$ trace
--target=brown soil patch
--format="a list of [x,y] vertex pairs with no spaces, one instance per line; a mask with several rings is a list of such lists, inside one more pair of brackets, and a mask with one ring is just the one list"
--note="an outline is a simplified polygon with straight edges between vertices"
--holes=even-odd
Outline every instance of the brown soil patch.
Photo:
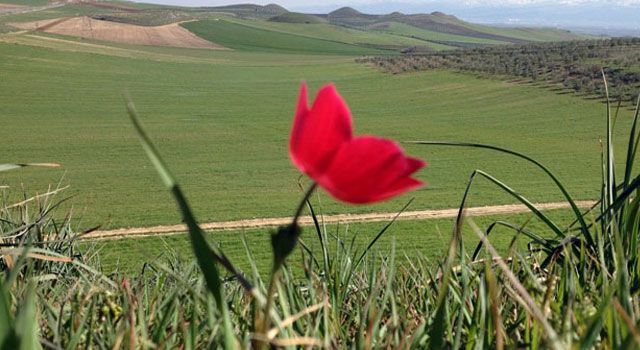
[[180,47],[191,48],[223,49],[223,47],[201,38],[183,28],[177,23],[152,27],[98,20],[85,16],[29,22],[25,23],[10,23],[15,27],[27,30],[36,30],[51,33],[85,38],[119,43],[143,45]]
[[[165,225],[161,226],[92,231],[81,238],[85,239],[109,239],[129,237],[140,237],[175,234],[187,232],[186,225]],[[279,218],[267,218],[205,223],[199,225],[206,231],[237,230],[279,226],[289,224],[292,218],[286,217]],[[368,214],[346,214],[323,216],[319,218],[322,222],[328,223],[376,222],[392,220],[398,213],[370,213]],[[466,208],[465,216],[482,216],[520,213],[525,213],[530,211],[526,206],[517,204]],[[415,211],[407,211],[400,214],[397,220],[419,220],[457,217],[458,208],[447,209]],[[567,202],[559,202],[555,203],[534,204],[539,210],[565,209],[570,207]],[[311,216],[302,216],[299,220],[299,224],[308,226],[314,224]],[[587,208],[592,206],[597,202],[591,201],[579,201],[575,203],[581,208]]]

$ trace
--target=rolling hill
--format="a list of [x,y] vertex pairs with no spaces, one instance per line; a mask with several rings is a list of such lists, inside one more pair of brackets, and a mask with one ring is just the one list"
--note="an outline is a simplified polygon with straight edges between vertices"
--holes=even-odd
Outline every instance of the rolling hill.
[[[445,14],[441,12],[433,12],[429,14],[404,14],[397,12],[385,15],[376,15],[364,14],[352,8],[343,7],[326,15],[327,20],[333,24],[365,28],[374,28],[386,23],[399,23],[434,32],[511,43],[521,43],[531,41],[548,41],[577,39],[581,37],[566,31],[554,29],[546,29],[501,28],[476,25],[460,20],[454,16]],[[529,35],[520,35],[524,29]],[[539,35],[546,33],[544,38]]]
[[[112,22],[142,26],[159,26],[177,23],[216,46],[224,46],[232,49],[270,52],[274,51],[350,55],[389,54],[452,49],[486,45],[518,44],[541,41],[562,41],[580,39],[578,35],[562,30],[542,28],[498,28],[464,22],[454,16],[440,12],[433,12],[429,14],[405,14],[397,12],[383,15],[364,14],[352,8],[344,7],[326,14],[309,14],[292,12],[277,4],[261,5],[245,4],[211,7],[183,7],[147,4],[122,1],[103,1],[79,0],[66,3],[51,3],[44,0],[28,0],[26,8],[32,7],[33,11],[0,14],[0,32],[13,31],[13,27],[26,28],[19,23],[86,17],[98,24],[106,23],[103,27],[109,27]],[[65,35],[108,41],[108,36],[90,34],[85,27],[80,34],[72,31],[56,32]],[[48,3],[53,4],[38,12],[36,7]],[[15,3],[19,1],[3,0],[8,3]],[[39,26],[34,25],[35,30],[42,30]]]

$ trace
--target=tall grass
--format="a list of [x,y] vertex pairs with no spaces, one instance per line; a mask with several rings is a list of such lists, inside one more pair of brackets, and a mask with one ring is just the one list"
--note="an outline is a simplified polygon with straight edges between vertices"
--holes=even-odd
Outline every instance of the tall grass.
[[[366,247],[357,246],[351,238],[337,236],[324,229],[312,201],[305,197],[301,204],[316,220],[313,228],[303,230],[293,224],[274,232],[274,274],[265,276],[254,263],[248,271],[240,271],[218,246],[206,242],[184,194],[139,124],[135,110],[129,105],[130,114],[148,155],[173,197],[187,225],[197,261],[186,264],[168,254],[165,260],[147,265],[138,276],[103,275],[92,255],[77,256],[68,219],[54,220],[55,192],[41,198],[8,205],[0,212],[3,236],[0,305],[0,342],[3,348],[231,348],[421,348],[521,348],[530,349],[553,348],[640,348],[639,312],[640,264],[638,257],[640,175],[635,172],[635,159],[640,140],[636,107],[623,169],[615,169],[612,134],[615,113],[606,113],[602,160],[603,177],[600,204],[583,213],[573,205],[574,223],[564,228],[498,177],[478,169],[472,175],[462,201],[449,246],[441,259],[409,258],[392,248],[390,255],[376,255],[371,248],[388,227],[383,228]],[[463,214],[474,183],[482,178],[531,208],[532,217],[544,223],[545,229],[535,231],[500,220],[482,229]],[[507,153],[536,164],[571,204],[574,200],[562,182],[542,164],[525,155],[489,145],[423,141],[424,146],[453,146]],[[512,244],[501,256],[492,246],[491,237],[497,226],[513,230]],[[466,247],[461,238],[462,230],[471,230],[478,235],[478,246]],[[315,254],[299,241],[319,240],[322,248]],[[517,249],[517,240],[529,241],[528,249]],[[27,228],[25,238],[16,240],[15,233]],[[245,250],[251,262],[252,250]]]

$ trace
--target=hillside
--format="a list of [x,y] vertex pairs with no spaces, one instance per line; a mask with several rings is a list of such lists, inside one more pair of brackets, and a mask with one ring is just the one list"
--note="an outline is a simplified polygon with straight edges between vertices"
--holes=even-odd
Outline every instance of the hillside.
[[275,22],[290,23],[301,23],[308,24],[317,23],[321,23],[325,22],[323,19],[317,16],[301,13],[287,12],[282,14],[269,18],[269,21]]
[[[181,7],[118,1],[77,0],[66,3],[52,3],[45,0],[13,1],[6,2],[27,4],[18,10],[0,12],[0,32],[13,31],[17,28],[44,31],[36,22],[41,21],[86,17],[85,23],[97,23],[99,28],[122,27],[116,24],[124,24],[153,27],[186,22],[182,26],[209,42],[234,49],[257,51],[275,51],[356,55],[408,52],[426,52],[488,45],[519,44],[540,41],[563,41],[581,38],[571,32],[542,28],[499,28],[467,23],[451,15],[440,12],[433,12],[429,14],[406,14],[395,12],[384,15],[364,14],[352,8],[344,7],[326,14],[309,14],[292,12],[277,4],[260,5],[244,4],[210,7]],[[76,30],[47,30],[52,33],[105,41],[139,44],[144,42],[129,40],[120,36],[115,40],[110,39],[113,35],[94,33],[91,26],[82,25]],[[136,28],[138,32],[155,31],[151,29]],[[176,43],[172,46],[192,46],[185,44]],[[37,7],[49,3],[45,10]],[[3,5],[14,10],[16,5]]]
[[376,15],[364,14],[352,8],[343,7],[326,15],[327,20],[334,24],[354,27],[369,28],[375,28],[387,23],[399,23],[426,30],[439,33],[457,35],[474,38],[491,40],[510,43],[522,43],[532,41],[548,41],[577,39],[581,36],[561,30],[542,28],[501,28],[477,25],[462,21],[454,16],[435,11],[430,14],[404,14],[397,12],[385,15]]
[[[461,50],[443,53],[432,52],[424,55],[367,58],[366,61],[388,72],[395,73],[410,72],[422,70],[445,69],[485,74],[491,76],[507,76],[513,79],[518,79],[559,90],[565,89],[567,93],[573,93],[589,99],[603,99],[607,97],[629,106],[635,106],[640,88],[640,38],[616,38],[553,43],[533,43],[525,45],[498,46]],[[607,77],[608,87],[604,85],[602,78],[603,73]]]
[[193,34],[177,24],[171,24],[159,26],[143,26],[96,19],[85,16],[12,24],[18,28],[28,30],[35,30],[48,33],[79,37],[81,38],[119,43],[139,45],[164,46],[191,48],[222,49],[221,47]]
[[246,51],[256,51],[325,54],[358,55],[382,54],[382,50],[342,42],[323,39],[257,28],[240,22],[215,19],[184,23],[182,26],[200,37],[232,49]]
[[204,7],[196,8],[195,11],[203,11],[222,12],[231,13],[239,17],[254,18],[268,19],[272,17],[284,14],[290,11],[281,6],[276,4],[261,5],[247,4],[239,4],[237,5],[233,5],[214,7]]

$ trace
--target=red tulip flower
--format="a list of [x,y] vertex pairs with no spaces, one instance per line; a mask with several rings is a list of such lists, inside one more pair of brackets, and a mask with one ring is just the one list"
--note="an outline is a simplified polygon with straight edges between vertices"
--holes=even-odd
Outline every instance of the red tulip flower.
[[333,85],[327,85],[321,88],[311,108],[307,107],[307,87],[303,82],[301,89],[290,140],[290,155],[293,162],[300,170],[308,175],[335,198],[345,202],[360,204],[382,201],[422,186],[422,182],[410,176],[427,164],[423,160],[407,157],[397,143],[390,140],[372,136],[353,136],[351,115],[348,107]]

